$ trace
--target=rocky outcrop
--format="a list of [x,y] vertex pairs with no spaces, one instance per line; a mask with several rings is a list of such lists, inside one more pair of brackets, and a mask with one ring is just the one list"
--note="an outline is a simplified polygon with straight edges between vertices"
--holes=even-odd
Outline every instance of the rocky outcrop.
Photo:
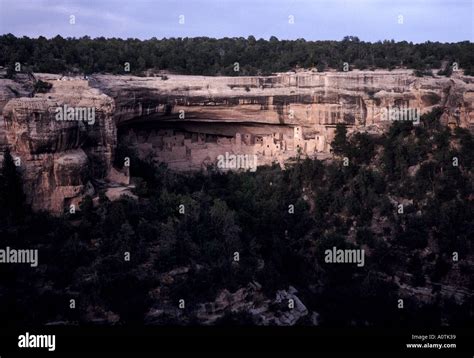
[[[9,79],[4,79],[0,78],[0,148],[3,148],[7,143],[6,134],[5,123],[3,119],[3,109],[10,99],[18,97],[28,97],[31,93],[31,88],[27,88],[30,86],[25,86],[22,82]],[[0,154],[0,159],[4,160],[3,159],[3,150]]]
[[[9,99],[2,111],[6,142],[13,155],[17,160],[22,172],[27,200],[34,210],[45,210],[59,214],[73,202],[75,198],[84,193],[88,181],[92,178],[105,177],[110,169],[113,152],[116,144],[116,128],[113,122],[114,100],[97,90],[89,87],[86,81],[58,81],[57,76],[41,76],[54,85],[52,90],[44,94],[37,94],[33,97],[21,97]],[[87,117],[82,117],[83,112],[77,112],[75,109],[93,109],[93,120]],[[58,109],[72,116],[60,120]],[[66,112],[71,108],[75,113]]]
[[[245,320],[250,320],[252,324],[261,325],[292,326],[305,320],[316,326],[319,322],[319,315],[315,312],[311,313],[297,296],[298,291],[292,285],[286,290],[277,291],[274,298],[269,298],[262,292],[260,283],[253,282],[231,293],[226,289],[221,290],[214,301],[197,304],[188,309],[187,317],[195,317],[196,321],[203,325],[214,325],[228,318],[245,317]],[[159,288],[154,290],[151,297],[159,302],[151,308],[144,318],[147,325],[160,325],[166,323],[172,316],[176,321],[183,320],[183,310],[172,305],[168,301],[166,305],[160,298],[161,293]],[[173,283],[176,274],[171,272],[165,275],[166,282],[162,276],[161,282],[168,285]],[[238,321],[240,324],[245,323]]]
[[260,325],[266,325],[289,326],[295,325],[301,319],[308,315],[309,311],[297,296],[298,291],[294,287],[290,286],[288,290],[281,290],[277,291],[274,299],[270,299],[265,297],[260,290],[260,285],[257,283],[251,283],[248,287],[242,288],[233,293],[226,290],[221,291],[214,302],[202,304],[197,311],[197,318],[204,324],[212,325],[229,314],[234,314],[245,313],[249,314],[253,322]]

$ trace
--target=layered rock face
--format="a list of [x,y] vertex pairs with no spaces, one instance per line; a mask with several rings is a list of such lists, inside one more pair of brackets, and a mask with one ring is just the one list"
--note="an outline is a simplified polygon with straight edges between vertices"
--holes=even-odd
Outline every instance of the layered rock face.
[[[31,86],[25,85],[19,81],[14,81],[10,79],[0,79],[0,148],[2,148],[7,144],[5,124],[2,113],[3,113],[3,109],[10,99],[17,97],[28,97],[32,90]],[[0,156],[3,156],[3,150],[0,154]]]
[[363,71],[318,73],[312,72],[285,73],[269,77],[215,77],[168,75],[153,78],[98,75],[90,83],[115,98],[116,104],[115,120],[118,126],[127,124],[135,130],[129,132],[129,141],[138,144],[139,153],[144,157],[152,157],[158,162],[167,162],[173,169],[190,170],[202,168],[210,164],[217,164],[224,155],[241,155],[243,161],[256,156],[257,165],[266,165],[276,161],[283,167],[285,162],[298,155],[322,157],[327,156],[337,123],[347,124],[349,132],[360,131],[380,133],[389,127],[392,119],[412,120],[416,123],[420,116],[436,106],[444,107],[443,123],[453,126],[474,127],[474,87],[473,78],[456,74],[449,78],[439,76],[418,78],[409,70],[391,71]]
[[[117,141],[117,127],[124,133],[120,140],[127,139],[138,148],[140,154],[169,164],[171,168],[179,170],[195,170],[215,164],[223,170],[243,168],[253,170],[257,166],[277,162],[284,168],[285,163],[298,155],[313,157],[329,156],[336,123],[346,123],[350,132],[359,131],[382,133],[390,124],[391,110],[408,110],[412,120],[436,106],[444,107],[443,122],[447,125],[474,128],[474,78],[454,73],[452,77],[416,77],[408,70],[392,71],[363,71],[318,73],[310,72],[286,73],[268,77],[212,77],[171,75],[155,77],[96,75],[88,80],[65,78],[55,75],[40,74],[36,77],[53,84],[49,93],[32,95],[33,79],[11,80],[0,78],[0,149],[10,148],[14,156],[20,158],[28,201],[34,209],[60,213],[72,203],[76,203],[91,186],[87,184],[89,180],[106,177],[110,173],[113,154]],[[63,108],[64,120],[58,120],[58,108]],[[93,109],[93,121],[87,119]],[[74,112],[68,118],[71,107]]]
[[474,78],[455,74],[450,78],[436,76],[419,78],[414,76],[410,70],[397,71],[363,71],[318,73],[310,72],[291,73],[268,77],[216,77],[171,75],[154,78],[98,75],[93,78],[92,85],[101,89],[115,99],[117,108],[115,115],[116,121],[120,123],[142,117],[148,119],[163,119],[260,123],[271,124],[299,125],[305,128],[343,123],[356,126],[380,125],[382,109],[392,107],[404,107],[420,109],[424,113],[436,105],[449,106],[449,121],[459,125],[466,126],[474,124],[473,102],[474,98]]
[[[88,86],[87,81],[59,81],[57,76],[40,76],[53,84],[52,90],[45,94],[37,94],[33,97],[11,98],[2,110],[6,142],[21,168],[27,200],[34,210],[45,210],[59,214],[85,192],[87,182],[93,178],[100,178],[106,176],[111,166],[112,155],[116,144],[116,128],[113,122],[114,101],[99,91]],[[88,111],[94,117],[83,116]],[[57,117],[59,112],[63,117]]]

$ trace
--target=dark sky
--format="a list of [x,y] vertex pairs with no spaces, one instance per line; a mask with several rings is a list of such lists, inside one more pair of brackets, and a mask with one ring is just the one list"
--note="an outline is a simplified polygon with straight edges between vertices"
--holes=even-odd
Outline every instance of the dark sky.
[[[430,41],[453,42],[468,40],[473,41],[473,0],[186,0],[71,0],[0,0],[0,34],[11,33],[17,35],[54,37],[58,34],[64,37],[97,36],[146,39],[153,37],[189,37],[202,36],[219,37],[250,36],[268,38],[273,35],[280,39],[339,40],[346,35],[354,35],[365,41],[391,39],[418,42]],[[72,14],[75,18],[75,24],[70,23]]]

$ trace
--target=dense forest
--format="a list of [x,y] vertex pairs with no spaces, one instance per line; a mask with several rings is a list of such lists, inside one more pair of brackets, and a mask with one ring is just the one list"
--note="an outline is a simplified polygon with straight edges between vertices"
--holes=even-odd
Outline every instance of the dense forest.
[[[44,324],[53,321],[90,323],[90,312],[113,312],[123,324],[143,324],[146,313],[154,306],[175,306],[181,297],[187,301],[185,313],[162,324],[193,322],[193,311],[200,302],[212,301],[223,287],[232,292],[252,282],[259,282],[268,298],[277,290],[293,285],[300,291],[300,298],[309,309],[321,313],[321,326],[425,326],[452,325],[473,326],[474,297],[467,297],[462,304],[440,290],[443,285],[474,290],[473,250],[474,214],[472,198],[474,151],[474,138],[469,131],[459,128],[453,130],[439,125],[440,110],[422,116],[420,125],[415,126],[410,122],[395,122],[383,137],[358,134],[348,137],[343,126],[338,127],[333,146],[337,157],[329,162],[296,158],[296,163],[283,172],[278,166],[260,168],[254,172],[179,174],[138,159],[131,147],[117,147],[117,157],[131,156],[131,174],[135,178],[138,200],[124,197],[112,203],[102,194],[97,206],[89,196],[82,204],[80,212],[53,217],[45,213],[32,213],[23,202],[21,178],[7,152],[0,178],[0,236],[4,246],[39,249],[40,266],[36,270],[26,265],[0,265],[0,314],[4,326]],[[365,267],[324,264],[323,251],[334,246],[364,248],[367,252]],[[427,288],[436,299],[426,303],[416,296],[402,293],[395,276],[408,288]],[[184,279],[163,284],[160,275],[180,267],[190,268]],[[248,318],[234,316],[227,323],[248,322]],[[396,306],[399,296],[406,301],[403,311]],[[69,309],[69,298],[77,299],[77,308]],[[240,261],[237,265],[232,258],[234,252],[240,252]],[[124,252],[131,252],[131,261],[124,261]],[[399,202],[404,202],[403,214],[396,209]],[[459,261],[453,261],[452,252],[459,252]],[[294,214],[288,211],[289,203],[295,206]],[[343,157],[349,158],[349,166],[343,165]],[[178,210],[184,204],[185,212]],[[459,158],[454,166],[453,157]]]
[[[107,38],[63,38],[59,35],[50,39],[40,37],[35,39],[26,37],[18,38],[11,34],[0,36],[0,65],[8,68],[11,73],[15,70],[15,63],[20,63],[25,71],[57,73],[77,73],[86,74],[104,72],[117,74],[128,73],[143,75],[147,70],[199,75],[266,75],[301,68],[314,68],[321,72],[329,69],[342,70],[345,62],[349,65],[349,69],[384,69],[407,68],[414,69],[419,76],[431,74],[431,69],[437,69],[442,74],[450,74],[453,62],[468,75],[474,75],[474,45],[469,41],[454,43],[427,42],[418,44],[390,41],[372,43],[361,41],[356,36],[347,36],[341,41],[279,40],[273,36],[268,40],[256,39],[252,36],[246,38],[229,38],[215,39],[206,37],[157,39],[153,38],[149,40]],[[235,71],[235,63],[239,64],[239,71]]]

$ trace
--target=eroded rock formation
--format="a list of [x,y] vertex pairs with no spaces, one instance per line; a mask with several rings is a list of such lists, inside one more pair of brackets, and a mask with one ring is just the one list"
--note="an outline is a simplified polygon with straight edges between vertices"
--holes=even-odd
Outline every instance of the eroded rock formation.
[[474,78],[455,74],[451,78],[441,77],[416,77],[408,70],[397,71],[363,71],[318,73],[310,72],[291,73],[268,77],[215,77],[170,75],[165,77],[146,78],[138,77],[98,75],[92,79],[91,85],[99,88],[116,100],[115,118],[118,124],[132,120],[186,120],[240,123],[257,123],[298,126],[302,126],[308,132],[322,130],[331,125],[342,123],[360,127],[381,126],[380,120],[382,108],[405,106],[409,108],[418,108],[424,113],[437,105],[446,106],[450,123],[467,126],[474,124],[474,114],[472,110],[474,95]]
[[[59,214],[84,193],[89,180],[106,176],[111,166],[112,155],[116,144],[116,128],[113,121],[114,103],[113,99],[95,89],[89,87],[86,81],[57,81],[56,76],[46,76],[47,80],[54,84],[52,90],[45,94],[37,94],[33,97],[25,97],[11,98],[3,108],[2,115],[5,134],[4,146],[8,145],[22,172],[25,192],[29,203],[34,210],[46,210]],[[65,104],[74,107],[95,109],[95,121],[93,125],[75,118],[70,120],[57,120],[56,110]]]

